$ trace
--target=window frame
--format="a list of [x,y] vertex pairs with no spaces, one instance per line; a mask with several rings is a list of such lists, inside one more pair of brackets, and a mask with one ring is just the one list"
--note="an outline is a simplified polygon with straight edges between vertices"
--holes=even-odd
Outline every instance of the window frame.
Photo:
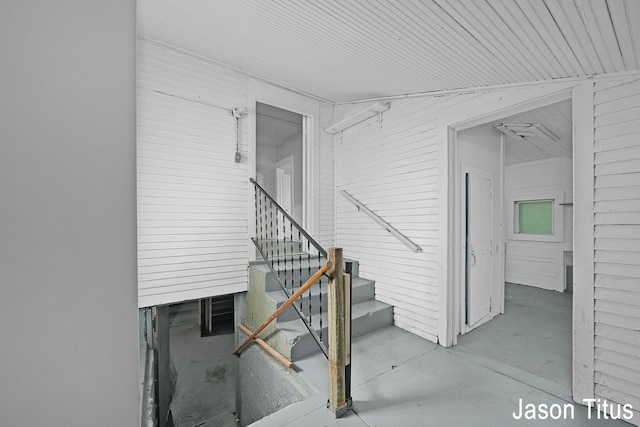
[[[551,192],[513,194],[508,196],[506,202],[506,211],[507,238],[510,240],[526,241],[549,242],[562,242],[564,239],[564,221],[562,205],[565,199],[563,191],[549,191]],[[552,201],[552,234],[532,234],[516,232],[516,202],[534,202],[537,201]]]

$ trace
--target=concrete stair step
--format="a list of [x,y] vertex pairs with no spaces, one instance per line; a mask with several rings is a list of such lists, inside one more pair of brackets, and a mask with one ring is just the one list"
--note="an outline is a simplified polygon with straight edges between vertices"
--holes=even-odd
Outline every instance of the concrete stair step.
[[[373,281],[366,279],[357,277],[352,280],[352,304],[356,304],[368,300],[375,298],[375,285]],[[320,299],[322,302],[322,311],[326,313],[328,298],[328,287],[325,280],[322,285],[322,290],[320,293],[320,287],[316,285],[312,286],[311,291],[311,298],[312,314],[317,314],[320,310]],[[273,299],[279,308],[286,300],[286,295],[281,290],[266,293],[267,297]],[[293,307],[291,307],[278,317],[278,321],[284,321],[298,319],[297,313]],[[309,316],[309,293],[305,293],[302,299],[302,312]],[[298,307],[301,305],[297,302]]]
[[[279,275],[282,282],[286,281],[289,286],[292,282],[298,286],[305,283],[318,269],[326,261],[322,259],[320,264],[317,257],[311,257],[311,260],[303,259],[302,261],[296,260],[294,261],[288,260],[286,265],[283,260],[278,264],[277,259],[273,260],[273,267]],[[278,281],[269,268],[264,260],[260,261],[255,261],[250,264],[253,268],[264,272],[265,276],[265,288],[266,292],[279,291],[281,289]],[[357,261],[345,260],[345,262],[352,262],[352,277],[355,278],[359,277],[359,265]],[[325,284],[327,279],[324,277]]]
[[[304,253],[303,244],[297,241],[285,241],[287,242],[276,240],[264,240],[259,242],[262,250],[265,254],[273,254],[274,256],[278,254],[285,255]],[[260,252],[256,247],[256,256],[259,257],[261,256]]]
[[[393,306],[371,299],[357,303],[352,306],[352,324],[351,328],[352,338],[361,336],[373,331],[393,324]],[[295,361],[309,355],[320,351],[316,343],[309,333],[300,319],[296,318],[291,320],[283,321],[277,320],[277,326],[281,332],[285,334],[291,347],[291,359]],[[327,329],[327,313],[323,311],[322,322],[322,331],[323,341],[326,341],[328,336]],[[312,320],[312,325],[318,334],[320,334],[320,316],[316,315]]]

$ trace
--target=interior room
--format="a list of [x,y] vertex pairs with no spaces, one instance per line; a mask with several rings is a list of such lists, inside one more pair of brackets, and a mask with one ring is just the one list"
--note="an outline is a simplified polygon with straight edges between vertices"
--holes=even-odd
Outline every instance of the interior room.
[[[459,350],[476,352],[480,355],[541,377],[550,388],[559,389],[568,395],[571,389],[572,277],[573,226],[572,143],[572,120],[570,99],[491,122],[483,127],[485,132],[501,135],[504,142],[503,183],[504,190],[501,232],[505,242],[504,261],[496,268],[503,268],[503,275],[495,274],[496,278],[504,277],[503,312],[481,326],[459,337]],[[482,130],[474,128],[463,132],[474,135],[480,134]]]

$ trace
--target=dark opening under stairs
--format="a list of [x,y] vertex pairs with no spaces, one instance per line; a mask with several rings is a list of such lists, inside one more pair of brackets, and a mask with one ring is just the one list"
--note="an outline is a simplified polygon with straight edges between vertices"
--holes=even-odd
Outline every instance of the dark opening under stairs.
[[[352,265],[352,322],[351,333],[354,338],[393,324],[393,306],[375,300],[375,282],[359,276],[358,262],[352,261]],[[245,320],[248,327],[253,330],[288,299],[273,273],[264,260],[261,259],[250,263],[249,288],[245,301]],[[266,341],[281,354],[293,362],[321,351],[293,307],[289,308],[261,333],[260,337]],[[312,286],[312,290],[295,303],[302,313],[311,319],[311,325],[323,342],[327,342],[327,290],[326,280],[323,286]],[[278,269],[277,258],[272,263],[280,277],[288,277],[293,282],[305,282],[316,270],[308,271],[305,260],[286,264],[286,269]],[[305,265],[300,269],[300,262]]]

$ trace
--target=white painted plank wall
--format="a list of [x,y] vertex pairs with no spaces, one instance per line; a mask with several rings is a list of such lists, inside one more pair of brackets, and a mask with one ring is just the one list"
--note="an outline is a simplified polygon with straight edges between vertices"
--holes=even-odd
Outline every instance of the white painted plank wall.
[[[253,192],[248,190],[248,118],[240,120],[240,149],[243,159],[239,164],[234,162],[236,142],[235,120],[230,113],[234,106],[247,106],[249,78],[243,74],[208,61],[204,59],[146,39],[139,39],[138,45],[138,264],[139,307],[246,291],[249,236],[248,211],[253,204]],[[326,247],[332,246],[334,217],[333,137],[322,133],[319,143],[319,191],[318,239]],[[333,105],[321,102],[319,124],[323,128],[333,123]]]
[[595,325],[595,392],[597,397],[620,403],[633,404],[634,414],[633,424],[640,425],[640,79],[622,84],[596,83],[595,88]]
[[[447,267],[439,262],[439,244],[442,234],[439,228],[439,167],[447,162],[447,158],[439,158],[440,144],[447,139],[446,126],[554,93],[565,88],[558,86],[530,89],[510,89],[490,92],[397,100],[391,101],[391,108],[382,115],[382,130],[375,116],[346,130],[334,139],[335,151],[336,212],[335,227],[336,245],[344,248],[345,256],[359,260],[361,275],[376,281],[376,298],[393,305],[395,325],[434,342],[444,339],[438,327],[445,322],[438,318],[439,294],[443,287],[441,272]],[[415,253],[369,218],[338,193],[344,189],[421,247],[423,253]],[[338,121],[362,109],[363,104],[345,104],[336,107],[334,120]]]
[[334,236],[334,218],[335,214],[334,205],[335,190],[334,169],[334,140],[333,136],[322,131],[334,123],[334,106],[328,103],[320,102],[320,116],[319,167],[320,171],[319,188],[319,218],[318,241],[322,247],[326,248],[333,247],[335,243]]
[[[479,96],[472,94],[443,97],[393,101],[390,109],[382,114],[382,129],[376,116],[349,129],[335,139],[336,219],[336,245],[345,248],[345,256],[360,261],[360,275],[376,281],[376,299],[394,305],[394,325],[434,342],[438,342],[438,289],[439,285],[438,252],[438,155],[440,136],[438,113],[452,109]],[[422,248],[421,254],[414,252],[364,214],[338,193],[345,190]],[[362,105],[344,106],[337,120],[362,109]]]
[[[561,242],[544,242],[509,239],[509,235],[513,228],[512,222],[505,223],[506,237],[506,256],[505,281],[513,283],[522,284],[562,292],[564,288],[564,251],[572,251],[572,206],[559,207],[563,210],[563,238]],[[560,191],[564,193],[564,203],[572,203],[572,159],[555,158],[540,161],[528,162],[505,166],[505,220],[512,218],[513,204],[513,199],[526,200],[534,199],[542,194]]]
[[236,141],[235,122],[230,110],[235,106],[246,106],[247,77],[197,58],[145,40],[138,40],[138,246],[139,307],[244,291],[247,286],[247,199],[246,128],[241,126],[244,160],[239,164],[234,162]]
[[[360,261],[360,275],[376,281],[376,299],[394,305],[394,320],[396,325],[433,341],[437,341],[437,172],[437,142],[435,138],[436,121],[425,117],[424,111],[427,105],[437,103],[432,98],[415,101],[393,101],[391,109],[382,115],[382,131],[376,116],[347,130],[335,139],[336,185],[336,244],[344,248],[345,256]],[[337,190],[345,190],[421,247],[423,253],[415,253],[339,194]]]

